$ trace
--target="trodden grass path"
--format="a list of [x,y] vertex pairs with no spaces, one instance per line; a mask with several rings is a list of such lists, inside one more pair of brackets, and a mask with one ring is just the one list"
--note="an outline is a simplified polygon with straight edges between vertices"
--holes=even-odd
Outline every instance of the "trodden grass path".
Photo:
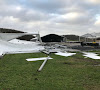
[[38,67],[39,68],[43,61],[41,61],[29,62],[24,59],[28,58],[45,57],[46,55],[41,53],[38,53],[34,54],[20,54],[10,55],[6,55],[1,59],[0,60],[0,90],[100,90],[100,66],[96,66],[96,65],[100,65],[100,60],[93,60],[88,58],[84,58],[81,53],[77,53],[76,55],[69,57],[58,56],[53,54],[51,54],[52,60],[48,60],[46,64],[41,72],[37,72]]

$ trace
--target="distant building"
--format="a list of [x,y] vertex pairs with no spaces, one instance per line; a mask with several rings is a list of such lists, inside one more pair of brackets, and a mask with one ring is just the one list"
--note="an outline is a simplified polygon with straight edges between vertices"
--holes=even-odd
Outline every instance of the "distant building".
[[12,29],[0,28],[0,33],[24,33],[24,32]]
[[100,44],[100,38],[98,38],[97,37],[96,42],[99,42]]
[[62,42],[64,37],[62,36],[61,36],[54,34],[50,34],[42,37],[41,36],[42,42]]

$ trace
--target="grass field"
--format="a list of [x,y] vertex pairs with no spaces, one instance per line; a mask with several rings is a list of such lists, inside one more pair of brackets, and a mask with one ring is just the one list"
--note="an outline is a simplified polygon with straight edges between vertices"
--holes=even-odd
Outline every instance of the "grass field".
[[47,55],[41,53],[31,54],[20,54],[10,55],[6,55],[1,59],[0,60],[0,90],[100,90],[100,66],[95,66],[99,64],[100,64],[100,60],[93,60],[88,58],[84,58],[81,53],[77,52],[77,54],[73,56],[69,57],[58,56],[53,54],[51,54],[52,60],[48,60],[46,64],[41,72],[37,72],[38,67],[39,68],[43,61],[29,62],[25,60],[26,58],[43,57]]

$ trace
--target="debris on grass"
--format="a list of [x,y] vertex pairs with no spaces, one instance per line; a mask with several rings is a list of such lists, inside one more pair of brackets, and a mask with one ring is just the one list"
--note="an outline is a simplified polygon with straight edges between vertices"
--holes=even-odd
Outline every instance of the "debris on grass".
[[99,55],[91,52],[84,52],[83,51],[84,55],[82,55],[86,57],[84,58],[88,57],[94,59],[100,59],[100,56],[97,56]]
[[65,53],[61,52],[58,52],[54,54],[67,57],[70,56],[75,55],[77,53],[73,53],[63,52]]
[[[43,57],[39,58],[33,58],[25,59],[28,61],[33,61],[44,60],[48,58],[46,57]],[[48,57],[50,58],[47,59],[54,59],[52,58]]]

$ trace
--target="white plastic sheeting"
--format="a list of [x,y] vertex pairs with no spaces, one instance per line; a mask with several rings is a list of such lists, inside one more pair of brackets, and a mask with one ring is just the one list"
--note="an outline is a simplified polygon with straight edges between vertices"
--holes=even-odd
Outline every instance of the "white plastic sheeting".
[[88,57],[94,59],[100,59],[100,56],[97,56],[99,55],[91,52],[82,52],[85,54],[82,56]]
[[30,52],[28,53],[37,52],[44,50],[44,47],[37,44],[38,43],[34,44],[36,43],[32,44],[34,43],[30,44],[16,44],[5,41],[0,40],[0,52],[3,53],[8,54],[19,53],[23,53]]
[[37,33],[0,33],[0,39],[3,40],[8,41],[22,36],[27,35],[37,35],[39,38],[39,34]]
[[29,41],[22,40],[16,39],[11,40],[9,41],[10,43],[21,44],[38,44],[40,43]]
[[75,55],[77,53],[72,53],[64,52],[66,53],[60,52],[54,54],[67,57],[70,56]]
[[[35,35],[39,38],[40,37],[38,33],[0,33],[0,56],[5,55],[3,54],[7,54],[22,53],[32,53],[39,52],[43,50],[44,50],[44,46],[40,45],[41,43],[34,42],[30,42],[21,40],[18,41],[18,40],[14,38],[17,38],[24,35]],[[14,41],[8,41],[11,40],[14,39],[16,40]]]
[[21,36],[26,35],[26,33],[0,33],[0,39],[3,40],[7,41]]
[[[33,61],[44,60],[48,58],[46,57],[43,57],[39,58],[33,58],[25,59],[28,61]],[[50,57],[49,57],[48,59],[54,59]]]

